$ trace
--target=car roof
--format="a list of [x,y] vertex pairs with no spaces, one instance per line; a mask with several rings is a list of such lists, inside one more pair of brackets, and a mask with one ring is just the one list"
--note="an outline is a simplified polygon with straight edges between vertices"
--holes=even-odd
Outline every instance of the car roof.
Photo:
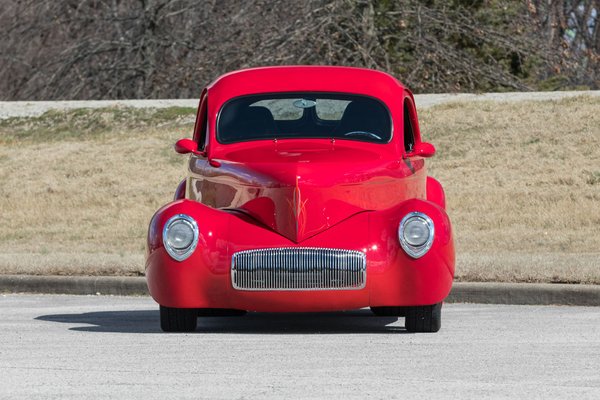
[[278,66],[276,67],[263,67],[247,69],[231,72],[221,76],[214,81],[207,87],[209,98],[213,105],[219,108],[225,102],[232,98],[252,94],[286,92],[318,92],[349,93],[365,95],[377,98],[387,103],[394,98],[402,98],[402,92],[407,89],[394,77],[384,72],[362,68],[331,66]]

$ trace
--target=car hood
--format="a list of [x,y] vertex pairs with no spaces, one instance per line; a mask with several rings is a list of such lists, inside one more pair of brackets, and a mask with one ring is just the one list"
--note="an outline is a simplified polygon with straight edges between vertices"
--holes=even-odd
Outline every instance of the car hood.
[[[389,208],[408,198],[424,197],[424,176],[424,171],[401,160],[391,160],[373,151],[337,145],[285,148],[268,146],[229,152],[224,159],[217,160],[221,163],[220,168],[211,168],[206,160],[198,158],[191,163],[192,180],[190,197],[216,208],[235,209],[244,212],[280,234],[298,243],[360,212]],[[419,179],[423,179],[423,185],[418,184]]]

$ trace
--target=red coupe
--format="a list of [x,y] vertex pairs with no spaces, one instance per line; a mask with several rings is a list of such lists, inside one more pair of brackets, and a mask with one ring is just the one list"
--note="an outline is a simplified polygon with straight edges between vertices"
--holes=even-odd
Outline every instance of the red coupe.
[[189,155],[187,176],[177,188],[174,201],[161,208],[150,221],[145,272],[150,293],[160,307],[161,328],[165,331],[195,331],[198,316],[241,315],[248,311],[269,312],[313,312],[370,308],[375,315],[404,316],[408,332],[436,332],[441,326],[441,304],[452,289],[455,259],[451,225],[445,210],[445,194],[439,182],[426,174],[425,159],[434,155],[435,146],[422,141],[412,93],[392,76],[378,71],[344,67],[292,66],[248,69],[223,75],[202,91],[192,139],[180,139],[175,146],[176,152]]

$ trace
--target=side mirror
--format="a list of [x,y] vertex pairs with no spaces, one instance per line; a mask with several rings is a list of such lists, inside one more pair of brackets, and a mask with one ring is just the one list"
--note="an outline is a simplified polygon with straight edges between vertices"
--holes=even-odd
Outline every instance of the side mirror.
[[414,156],[418,156],[426,158],[432,157],[435,154],[436,150],[434,146],[430,143],[424,142],[420,142],[415,145],[415,146],[413,150],[410,155]]
[[205,152],[199,152],[197,144],[195,141],[185,138],[187,139],[181,139],[177,141],[174,147],[176,152],[180,154],[185,154],[192,153],[198,155],[205,156]]

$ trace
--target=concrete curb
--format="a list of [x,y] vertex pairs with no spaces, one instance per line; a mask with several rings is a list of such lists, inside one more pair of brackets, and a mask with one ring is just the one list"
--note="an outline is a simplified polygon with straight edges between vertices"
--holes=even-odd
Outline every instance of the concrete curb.
[[528,283],[459,282],[455,282],[452,291],[446,301],[450,302],[525,305],[565,305],[588,306],[600,306],[600,285],[558,284]]
[[[477,303],[527,305],[559,305],[600,306],[600,285],[554,284],[456,282],[451,293],[446,301],[454,303]],[[39,276],[17,275],[0,275],[0,293],[33,293],[56,294],[97,295],[143,296],[148,294],[145,277],[86,276]]]
[[128,296],[139,296],[148,295],[148,291],[144,277],[91,276],[56,276],[12,275],[0,275],[0,292],[7,293],[32,293],[55,294],[94,295],[96,294]]

